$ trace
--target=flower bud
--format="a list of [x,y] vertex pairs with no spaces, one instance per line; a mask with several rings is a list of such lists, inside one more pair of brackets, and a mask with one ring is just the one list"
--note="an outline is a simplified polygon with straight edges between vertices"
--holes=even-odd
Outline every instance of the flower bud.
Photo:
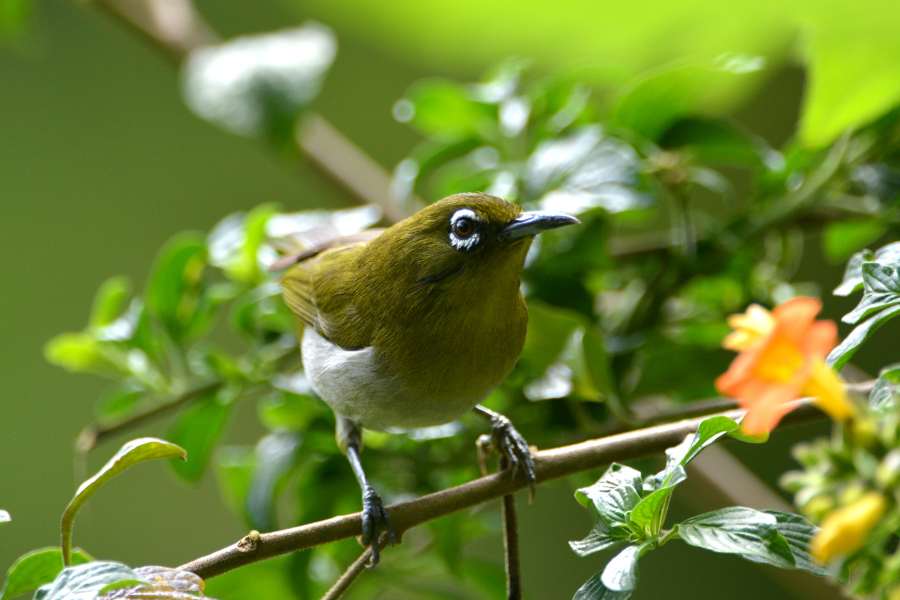
[[882,517],[886,509],[887,503],[884,497],[876,492],[869,492],[851,504],[834,511],[826,517],[819,531],[811,542],[810,549],[813,558],[821,564],[826,564],[836,557],[848,555],[863,546],[869,533]]

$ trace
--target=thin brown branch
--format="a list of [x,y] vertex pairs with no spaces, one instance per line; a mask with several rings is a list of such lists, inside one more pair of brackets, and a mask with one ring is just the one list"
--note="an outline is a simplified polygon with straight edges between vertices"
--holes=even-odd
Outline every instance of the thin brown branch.
[[323,595],[321,600],[338,600],[349,588],[355,580],[366,568],[371,558],[373,550],[369,545],[360,555],[345,571],[326,593]]
[[79,434],[76,439],[76,451],[83,454],[90,451],[106,438],[122,432],[136,428],[150,421],[164,416],[182,407],[215,391],[224,384],[220,381],[216,381],[184,392],[170,400],[110,424],[97,423],[86,426]]
[[503,523],[505,568],[508,600],[522,600],[521,574],[519,548],[518,523],[515,502],[515,496],[511,494],[503,495],[501,508]]
[[[692,433],[703,419],[699,417],[536,452],[535,459],[537,482],[541,483],[608,464],[612,462],[631,459],[661,451],[681,441],[685,435]],[[178,567],[208,578],[244,565],[287,553],[359,535],[361,531],[360,513],[356,512],[287,529],[261,534],[258,543],[250,551],[233,544]],[[395,530],[400,534],[412,527],[517,491],[528,484],[523,478],[512,478],[505,472],[481,477],[463,484],[387,507]],[[808,400],[798,401],[798,407],[784,419],[785,423],[804,421],[821,417],[821,413]],[[736,410],[719,413],[737,419],[744,412]]]

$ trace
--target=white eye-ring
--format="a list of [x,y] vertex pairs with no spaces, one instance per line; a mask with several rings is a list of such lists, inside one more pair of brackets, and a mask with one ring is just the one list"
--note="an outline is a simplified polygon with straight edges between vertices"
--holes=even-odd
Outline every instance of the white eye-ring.
[[472,209],[464,208],[454,212],[450,219],[450,227],[449,240],[452,246],[457,250],[467,252],[475,248],[481,241],[481,236],[479,232],[481,222],[477,214]]

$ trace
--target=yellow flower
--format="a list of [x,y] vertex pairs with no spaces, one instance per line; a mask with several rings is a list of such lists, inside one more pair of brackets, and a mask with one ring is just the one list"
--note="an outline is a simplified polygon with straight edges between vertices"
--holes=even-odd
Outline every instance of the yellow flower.
[[832,321],[817,321],[815,317],[822,307],[819,301],[808,297],[798,297],[787,301],[770,312],[758,305],[751,305],[744,314],[734,315],[729,318],[729,324],[734,331],[723,340],[723,346],[740,352],[726,372],[716,380],[716,386],[721,393],[735,397],[748,411],[741,428],[750,435],[765,435],[774,428],[782,417],[795,407],[790,402],[804,395],[813,396],[819,406],[835,420],[842,421],[853,415],[853,406],[847,396],[843,383],[824,360],[837,341],[837,328]]
[[821,564],[826,564],[836,557],[845,556],[859,549],[865,544],[868,534],[879,521],[885,512],[887,505],[885,498],[877,492],[869,492],[854,502],[831,513],[825,518],[819,531],[811,542],[810,550],[814,559]]

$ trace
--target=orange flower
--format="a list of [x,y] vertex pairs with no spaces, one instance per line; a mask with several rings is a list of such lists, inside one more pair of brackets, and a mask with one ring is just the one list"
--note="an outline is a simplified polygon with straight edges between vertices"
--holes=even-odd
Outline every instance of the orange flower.
[[792,400],[805,395],[813,396],[819,406],[836,420],[843,420],[853,415],[853,409],[840,379],[824,360],[837,341],[837,327],[832,321],[815,321],[822,305],[818,300],[808,297],[796,297],[778,306],[770,313],[760,305],[751,305],[746,313],[729,317],[729,324],[735,330],[724,339],[723,346],[740,352],[726,372],[716,380],[716,387],[722,393],[736,398],[748,411],[741,428],[750,435],[763,435],[772,430],[784,415],[793,409]]

